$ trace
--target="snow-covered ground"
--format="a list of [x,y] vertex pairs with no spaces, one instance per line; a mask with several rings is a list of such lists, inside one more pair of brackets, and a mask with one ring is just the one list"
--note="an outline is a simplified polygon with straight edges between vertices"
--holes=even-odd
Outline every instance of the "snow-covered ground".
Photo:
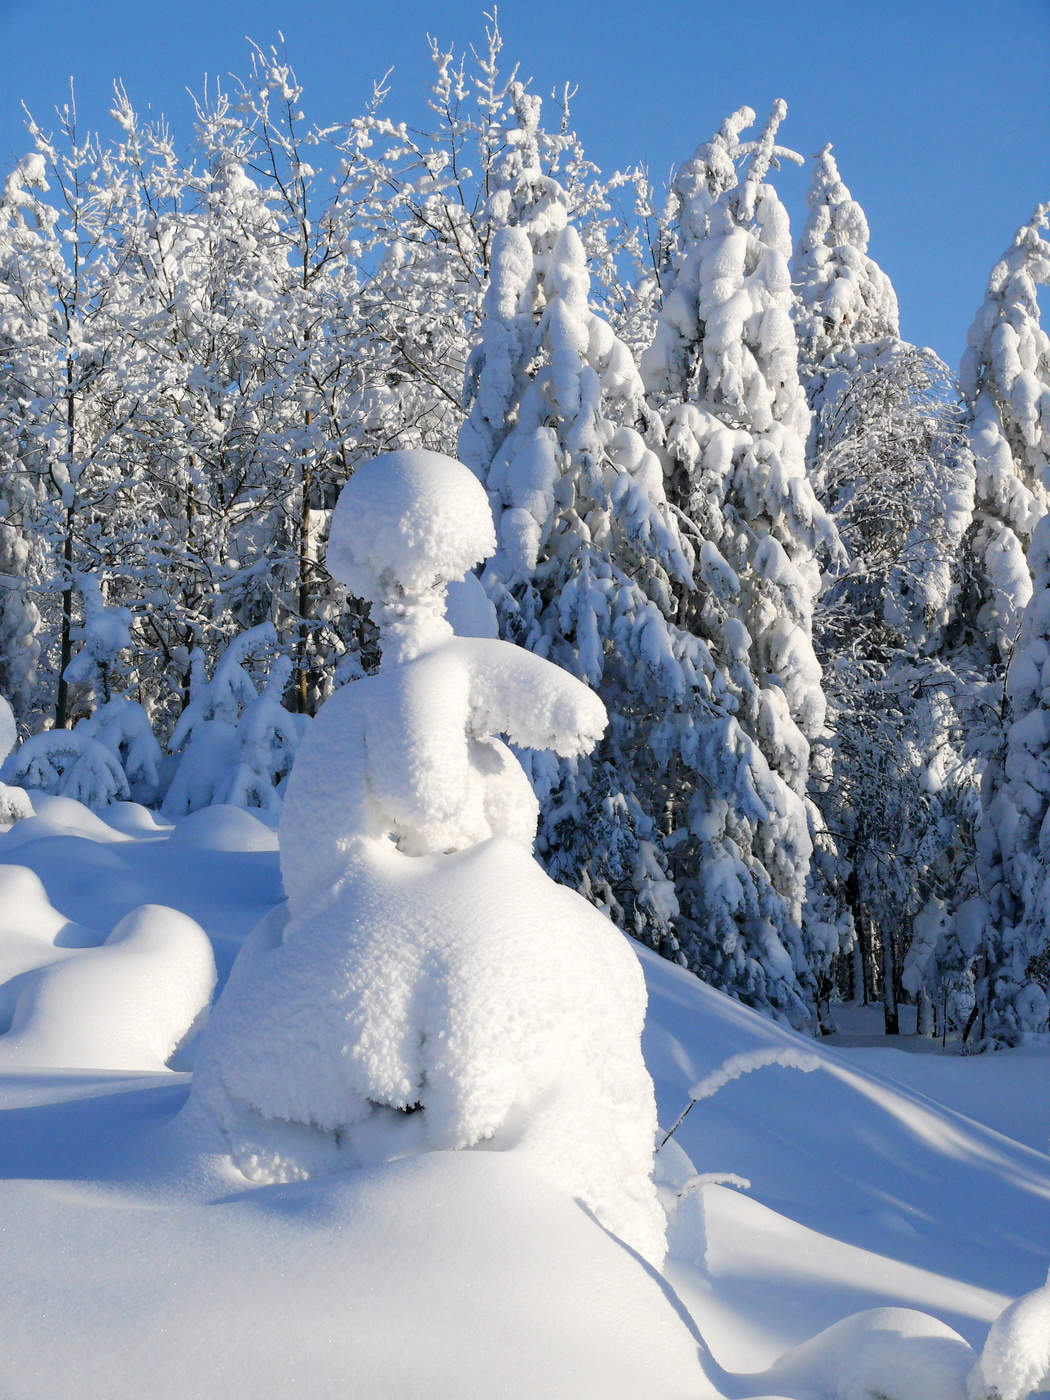
[[0,1241],[5,1283],[0,1310],[0,1394],[25,1399],[132,1397],[487,1397],[868,1396],[863,1368],[892,1342],[902,1387],[911,1356],[923,1369],[921,1400],[956,1397],[965,1351],[944,1328],[891,1313],[852,1324],[767,1376],[749,1377],[825,1328],[867,1308],[915,1308],[932,1315],[978,1349],[1007,1302],[1045,1282],[1050,1255],[1050,1057],[1032,1050],[970,1058],[888,1049],[868,1027],[849,1024],[839,1045],[809,1045],[639,948],[651,1001],[643,1045],[665,1130],[688,1103],[690,1089],[733,1054],[804,1049],[818,1057],[816,1073],[769,1066],[735,1080],[694,1108],[657,1158],[672,1247],[663,1278],[510,1151],[434,1152],[307,1181],[256,1187],[200,1144],[179,1112],[187,1097],[194,1033],[162,1064],[211,986],[210,944],[220,988],[247,932],[282,899],[275,836],[268,825],[232,808],[212,808],[168,826],[133,804],[117,804],[101,818],[68,799],[33,798],[37,815],[0,835]]

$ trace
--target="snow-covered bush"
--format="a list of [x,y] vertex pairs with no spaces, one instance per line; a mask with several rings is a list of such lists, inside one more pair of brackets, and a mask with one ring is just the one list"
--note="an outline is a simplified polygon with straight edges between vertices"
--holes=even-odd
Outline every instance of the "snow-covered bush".
[[71,684],[86,686],[97,703],[108,703],[112,695],[112,677],[120,653],[131,645],[132,614],[127,608],[107,606],[99,578],[92,574],[76,573],[75,578],[83,599],[84,619],[82,626],[71,628],[71,640],[81,642],[80,649],[65,668],[64,679]]
[[202,1042],[191,1112],[218,1120],[240,1169],[263,1180],[302,1175],[341,1161],[352,1165],[430,1148],[509,1147],[593,1210],[599,1220],[653,1261],[664,1255],[663,1219],[650,1178],[656,1105],[639,1049],[646,994],[637,961],[614,926],[577,894],[551,882],[531,856],[538,807],[524,772],[498,734],[526,747],[579,755],[595,744],[606,722],[602,704],[583,684],[538,656],[494,639],[456,638],[444,616],[445,586],[491,553],[496,542],[486,493],[465,466],[422,451],[388,454],[361,467],[344,490],[332,522],[327,567],[372,606],[384,646],[381,672],[338,691],[325,703],[300,747],[280,819],[281,865],[288,901],[286,921],[267,919],[244,950]]
[[112,749],[79,729],[73,730],[55,729],[28,738],[7,761],[1,771],[4,781],[58,796],[70,797],[93,809],[104,807],[115,801],[130,798],[129,784],[123,769]]
[[87,719],[80,722],[75,732],[82,737],[94,740],[112,753],[124,771],[131,799],[144,804],[153,803],[158,793],[162,753],[147,716],[141,705],[126,696],[114,696],[101,706]]
[[181,816],[217,802],[275,812],[280,806],[279,781],[289,772],[301,733],[302,721],[283,707],[282,696],[292,670],[287,657],[275,657],[261,693],[245,664],[272,652],[278,642],[275,630],[268,622],[243,633],[226,649],[209,680],[205,675],[202,655],[194,655],[191,700],[179,720],[169,742],[170,751],[179,755],[176,770],[163,802],[163,810],[168,817]]

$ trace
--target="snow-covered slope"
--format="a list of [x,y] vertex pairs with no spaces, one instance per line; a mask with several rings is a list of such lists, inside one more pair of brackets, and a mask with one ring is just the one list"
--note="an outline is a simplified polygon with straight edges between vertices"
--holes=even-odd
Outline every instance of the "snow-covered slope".
[[[768,1376],[751,1378],[788,1349],[862,1308],[905,1307],[932,1313],[977,1348],[1008,1300],[1044,1282],[1050,1248],[1050,1062],[1033,1052],[1008,1052],[977,1060],[809,1045],[639,949],[651,999],[644,1048],[665,1129],[687,1103],[690,1088],[733,1053],[806,1047],[820,1059],[817,1073],[761,1068],[698,1104],[657,1158],[663,1198],[675,1211],[666,1281],[507,1152],[434,1153],[311,1181],[254,1188],[222,1160],[202,1155],[176,1115],[186,1098],[192,1039],[175,1054],[180,1070],[98,1071],[97,1066],[0,1068],[0,1236],[5,1277],[0,1323],[4,1344],[1,1390],[25,1400],[143,1394],[164,1397],[403,1396],[643,1397],[847,1394],[843,1355],[859,1370],[890,1336],[897,1351],[944,1363],[943,1395],[956,1395],[966,1349],[948,1333],[901,1313],[881,1313]],[[37,801],[38,816],[0,835],[0,878],[11,891],[0,925],[0,991],[7,1018],[41,969],[105,956],[100,946],[120,919],[143,904],[165,904],[199,923],[210,937],[222,981],[248,929],[281,899],[273,831],[245,814],[216,808],[167,828],[127,803],[100,819],[68,800]],[[702,1181],[686,1186],[693,1173],[746,1177],[749,1188]],[[108,1021],[135,1023],[139,1006],[108,1007]],[[96,979],[85,979],[84,1017],[93,1015]]]

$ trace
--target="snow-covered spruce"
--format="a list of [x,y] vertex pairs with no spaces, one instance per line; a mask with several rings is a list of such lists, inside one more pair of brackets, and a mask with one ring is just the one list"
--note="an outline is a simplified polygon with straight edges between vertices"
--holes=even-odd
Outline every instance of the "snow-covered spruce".
[[841,179],[830,143],[817,155],[807,199],[809,214],[793,253],[791,267],[796,297],[795,325],[799,351],[799,366],[811,407],[816,408],[821,389],[837,363],[849,363],[852,349],[898,336],[899,321],[897,299],[889,277],[868,254],[869,230],[865,214]]
[[493,527],[485,492],[465,467],[436,453],[393,453],[360,467],[343,493],[333,519],[327,564],[334,575],[372,603],[385,654],[380,674],[345,687],[326,702],[299,749],[279,825],[288,916],[268,919],[246,947],[202,1039],[190,1113],[219,1121],[234,1160],[247,1175],[269,1181],[430,1149],[488,1146],[511,1150],[588,1206],[599,1220],[654,1263],[664,1256],[664,1223],[650,1177],[656,1106],[639,1047],[646,998],[640,969],[623,936],[582,898],[548,879],[530,855],[538,807],[523,771],[498,733],[524,746],[578,755],[593,746],[606,723],[602,705],[586,687],[545,660],[497,640],[455,638],[444,616],[445,585],[492,553]]
[[978,837],[978,861],[987,912],[983,941],[984,975],[978,988],[978,1007],[984,1039],[992,1045],[1013,1044],[1050,1032],[1050,1009],[1045,988],[1050,954],[1050,881],[1047,874],[1047,844],[1050,837],[1050,697],[1050,518],[1045,517],[1035,529],[1029,557],[1034,576],[1032,596],[1024,612],[1017,650],[1007,675],[1008,724],[1003,755],[987,765],[983,782],[983,818]]
[[[804,452],[810,418],[798,376],[788,259],[790,248],[786,211],[765,178],[772,163],[791,154],[774,143],[786,106],[778,101],[755,143],[740,142],[741,131],[755,119],[750,108],[736,113],[696,155],[679,180],[678,255],[675,275],[641,369],[651,407],[662,423],[664,466],[670,500],[700,539],[696,589],[683,599],[680,614],[713,663],[722,721],[699,732],[692,766],[704,776],[672,800],[671,864],[682,913],[675,926],[690,965],[724,989],[801,1027],[814,1027],[820,985],[849,929],[831,917],[830,900],[820,900],[819,916],[805,919],[815,820],[806,798],[812,740],[824,737],[825,703],[811,635],[813,602],[819,585],[819,555],[838,555],[837,535],[806,479]],[[739,183],[735,163],[748,157]]]
[[976,623],[979,641],[995,656],[1009,660],[1025,606],[1031,595],[1031,580],[1025,557],[1035,527],[1050,505],[1050,338],[1042,327],[1036,286],[1050,284],[1050,243],[1041,234],[1050,224],[1050,205],[1040,205],[992,270],[986,295],[969,331],[959,379],[970,414],[970,432],[976,467],[976,506],[971,548],[976,588],[966,610]]
[[487,486],[499,543],[482,576],[498,612],[502,635],[568,669],[597,690],[608,710],[609,725],[595,754],[577,763],[541,753],[531,759],[531,777],[545,800],[537,849],[551,874],[583,891],[628,930],[673,957],[678,950],[671,923],[679,909],[659,846],[659,823],[680,768],[686,785],[698,719],[715,713],[711,661],[701,643],[673,624],[677,594],[692,586],[692,555],[666,501],[660,464],[635,427],[643,407],[642,386],[630,351],[592,307],[589,265],[566,190],[547,172],[540,152],[539,99],[512,84],[514,119],[506,133],[507,155],[494,173],[492,258],[480,342],[468,363],[466,391],[470,412],[459,436],[459,454]]

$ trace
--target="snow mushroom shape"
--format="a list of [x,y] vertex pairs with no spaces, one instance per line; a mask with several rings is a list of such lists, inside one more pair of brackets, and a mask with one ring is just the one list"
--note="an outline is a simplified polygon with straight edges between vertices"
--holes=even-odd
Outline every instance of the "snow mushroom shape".
[[462,464],[444,455],[423,449],[389,453],[363,464],[355,472],[350,489],[343,490],[333,515],[326,561],[330,574],[368,602],[386,602],[395,583],[408,594],[424,593],[461,577],[493,552],[497,543],[485,488]]
[[651,1179],[656,1103],[640,1050],[646,993],[638,961],[618,929],[580,896],[550,880],[531,855],[538,807],[525,772],[504,740],[573,757],[594,747],[606,723],[604,706],[582,682],[540,657],[498,639],[455,637],[445,617],[445,585],[495,547],[487,499],[469,469],[435,453],[394,453],[357,470],[335,511],[329,554],[332,571],[372,600],[384,657],[380,673],[340,688],[321,708],[297,751],[278,828],[287,907],[263,922],[246,945],[201,1040],[190,1110],[222,1129],[232,1160],[254,1180],[284,1180],[421,1152],[489,1146],[510,1152],[588,1207],[601,1222],[657,1265],[665,1253],[664,1220]]

